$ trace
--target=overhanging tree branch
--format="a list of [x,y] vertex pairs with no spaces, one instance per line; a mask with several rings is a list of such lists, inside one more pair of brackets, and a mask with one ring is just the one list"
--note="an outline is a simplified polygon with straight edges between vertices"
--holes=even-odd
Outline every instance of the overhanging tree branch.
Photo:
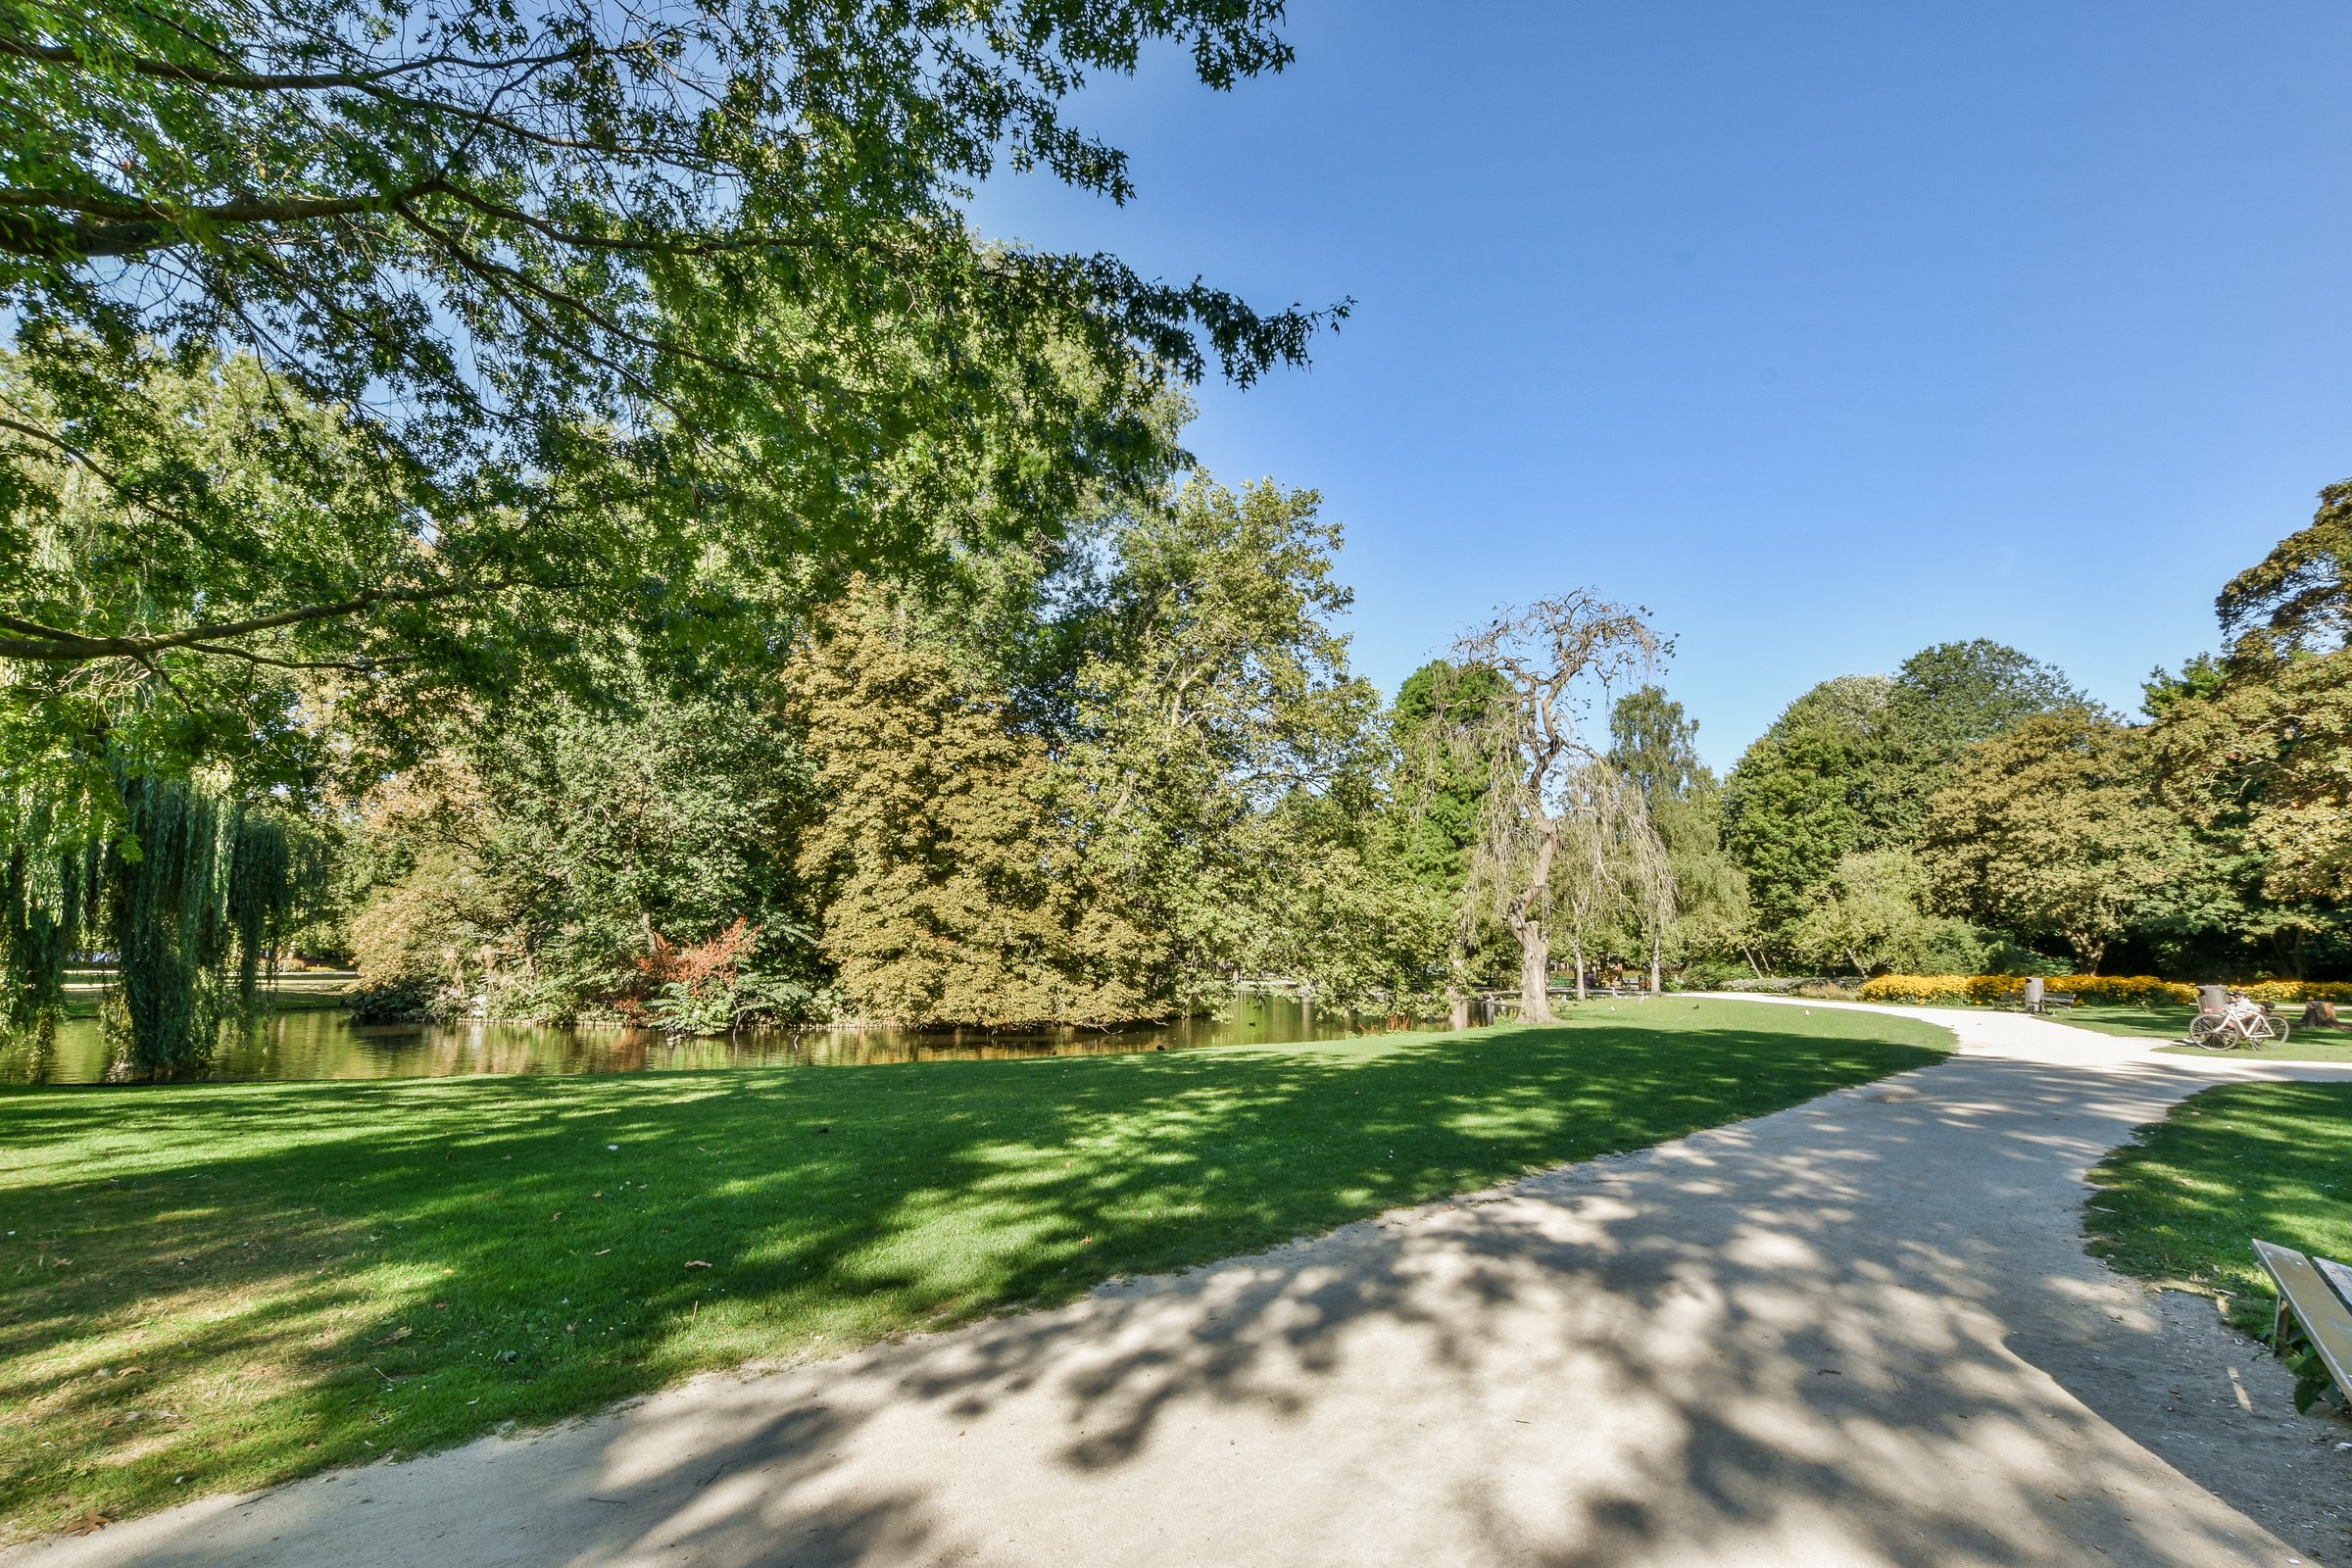
[[175,631],[133,636],[91,636],[0,612],[0,659],[52,662],[85,662],[108,659],[145,660],[160,652],[183,649],[219,652],[205,646],[261,632],[357,614],[378,605],[429,603],[513,584],[447,583],[428,588],[366,590],[342,600],[310,605],[248,619],[192,626]]

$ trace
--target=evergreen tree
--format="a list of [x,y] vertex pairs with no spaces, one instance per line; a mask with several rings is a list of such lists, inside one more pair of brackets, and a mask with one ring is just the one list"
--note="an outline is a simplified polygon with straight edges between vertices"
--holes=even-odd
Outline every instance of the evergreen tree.
[[1164,956],[1163,938],[1134,921],[1091,841],[1099,804],[1059,770],[1043,739],[1014,730],[1002,695],[974,688],[906,612],[874,586],[860,583],[833,612],[791,671],[790,688],[814,764],[820,806],[799,855],[803,872],[819,891],[823,914],[819,942],[847,1010],[866,1020],[1004,1026],[1049,1022],[1116,1022],[1150,1015],[1162,1005],[1151,983]]

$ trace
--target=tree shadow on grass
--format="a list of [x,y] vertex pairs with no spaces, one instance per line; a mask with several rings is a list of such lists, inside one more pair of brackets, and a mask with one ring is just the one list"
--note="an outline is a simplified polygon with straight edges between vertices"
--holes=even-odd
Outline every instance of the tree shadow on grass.
[[[1681,1023],[1663,1007],[1642,1022],[1296,1048],[911,1067],[574,1079],[246,1086],[0,1097],[18,1165],[4,1193],[17,1247],[43,1260],[0,1313],[0,1400],[26,1410],[0,1445],[0,1516],[38,1529],[80,1507],[151,1506],[183,1474],[197,1487],[244,1486],[341,1462],[443,1446],[508,1422],[542,1423],[717,1365],[800,1358],[1016,1304],[1061,1302],[1105,1276],[1157,1272],[1309,1234],[1376,1209],[1766,1111],[1923,1059],[1933,1051],[1869,1041],[1880,1021],[1816,1023],[1843,1040],[1725,1022],[1736,1011],[1702,1006]],[[1299,1355],[1318,1343],[1317,1322],[1378,1309],[1332,1283],[1323,1298],[1281,1298]],[[1137,1415],[1091,1438],[1082,1452],[1113,1466],[1151,1424]]]
[[1078,1302],[752,1379],[710,1378],[596,1422],[288,1490],[195,1529],[142,1538],[141,1561],[336,1560],[368,1550],[378,1560],[692,1561],[712,1565],[1041,1561],[1521,1561],[1564,1568],[1704,1562],[2202,1565],[2267,1559],[2264,1540],[2179,1474],[2212,1488],[2230,1453],[2150,1454],[2157,1435],[2114,1384],[2083,1375],[2087,1357],[2143,1354],[2161,1327],[2082,1252],[2071,1219],[2079,1171],[2180,1091],[2166,1073],[2125,1067],[2097,1078],[2034,1063],[1977,1058],[1815,1103],[1769,1124],[1723,1128],[1664,1151],[1552,1171],[1470,1200],[1395,1214],[1214,1267],[1113,1286]]

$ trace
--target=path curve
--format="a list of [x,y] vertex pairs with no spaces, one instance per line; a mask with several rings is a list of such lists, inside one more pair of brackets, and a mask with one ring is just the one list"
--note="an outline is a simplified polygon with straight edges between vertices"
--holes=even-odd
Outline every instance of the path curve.
[[2007,1013],[1890,1008],[1950,1024],[1963,1044],[1950,1060],[1635,1154],[1562,1167],[1488,1193],[1394,1213],[1272,1252],[1103,1290],[1078,1303],[760,1375],[708,1377],[555,1431],[307,1481],[0,1553],[7,1568],[117,1565],[749,1565],[1540,1564],[1552,1568],[2114,1564],[2142,1568],[2352,1561],[2350,1427],[2292,1416],[2281,1372],[2189,1297],[2153,1295],[2082,1254],[2083,1170],[2188,1092],[2232,1078],[2347,1077],[2345,1069],[2155,1055],[2146,1046]]

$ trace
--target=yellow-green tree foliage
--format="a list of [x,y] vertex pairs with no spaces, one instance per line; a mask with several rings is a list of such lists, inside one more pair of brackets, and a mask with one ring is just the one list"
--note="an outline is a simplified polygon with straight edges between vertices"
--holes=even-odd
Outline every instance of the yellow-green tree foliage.
[[2352,902],[2352,649],[2322,655],[2270,659],[2252,651],[2229,662],[2227,675],[2209,695],[2186,696],[2167,707],[2152,735],[2153,750],[2165,781],[2165,795],[2203,825],[2234,841],[2257,859],[2264,896],[2276,901],[2341,906]]
[[826,617],[788,676],[792,703],[805,723],[822,805],[800,850],[803,873],[825,892],[820,944],[847,1012],[866,1020],[1004,1026],[1051,1021],[1108,1022],[1154,1011],[1148,979],[1160,959],[1161,941],[1126,915],[1119,890],[1090,857],[1089,800],[1056,765],[1044,740],[1013,728],[1002,695],[982,689],[879,590],[861,582]]
[[2088,709],[2029,717],[2009,733],[1979,744],[1966,755],[1951,781],[1930,804],[1919,850],[1937,905],[1998,930],[2063,939],[2093,974],[2108,944],[2128,931],[2142,911],[2157,904],[2192,854],[2185,822],[2154,798],[2141,733]]

